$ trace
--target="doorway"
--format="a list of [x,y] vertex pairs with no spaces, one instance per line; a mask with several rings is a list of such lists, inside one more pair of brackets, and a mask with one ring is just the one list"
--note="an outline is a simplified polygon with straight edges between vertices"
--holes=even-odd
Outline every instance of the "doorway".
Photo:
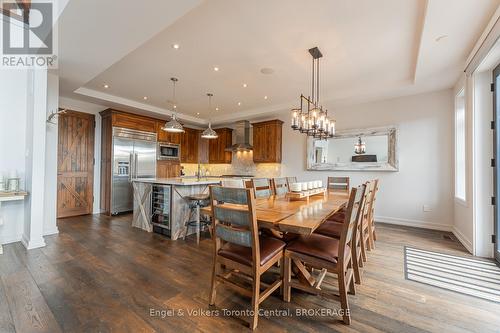
[[90,214],[93,212],[94,153],[95,115],[72,111],[67,111],[66,113],[59,116],[58,124],[58,154],[57,195],[57,218],[76,216]]

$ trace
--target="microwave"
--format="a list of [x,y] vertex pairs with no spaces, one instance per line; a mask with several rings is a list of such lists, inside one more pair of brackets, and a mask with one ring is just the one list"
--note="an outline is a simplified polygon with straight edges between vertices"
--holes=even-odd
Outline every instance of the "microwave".
[[180,161],[180,152],[181,154],[180,146],[179,144],[163,143],[158,143],[157,154],[157,159],[160,160],[173,160]]

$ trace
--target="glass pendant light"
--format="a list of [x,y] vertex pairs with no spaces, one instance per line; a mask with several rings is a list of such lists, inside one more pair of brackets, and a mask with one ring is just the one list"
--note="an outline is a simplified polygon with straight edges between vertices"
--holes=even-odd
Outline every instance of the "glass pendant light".
[[[202,138],[207,139],[215,139],[219,136],[218,135],[211,127],[211,123],[209,119],[209,121],[208,128],[203,131],[201,135]],[[209,102],[209,112],[211,112],[211,99],[213,96],[213,94],[209,93],[207,93],[208,98]]]
[[[171,120],[165,123],[164,127],[162,127],[162,130],[173,133],[181,133],[185,132],[185,131],[181,123],[179,123],[176,117],[176,116],[175,112],[174,114],[173,112]],[[176,102],[176,90],[175,90],[178,79],[174,77],[171,80],[173,84],[173,107],[174,111],[175,111],[177,107]]]

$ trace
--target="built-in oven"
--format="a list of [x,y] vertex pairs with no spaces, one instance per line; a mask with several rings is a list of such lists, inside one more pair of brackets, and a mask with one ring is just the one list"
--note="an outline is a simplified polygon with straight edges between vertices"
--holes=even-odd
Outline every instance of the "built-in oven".
[[180,145],[178,144],[166,143],[160,143],[162,142],[158,143],[157,155],[157,159],[160,160],[175,160],[179,161],[180,160],[181,152]]

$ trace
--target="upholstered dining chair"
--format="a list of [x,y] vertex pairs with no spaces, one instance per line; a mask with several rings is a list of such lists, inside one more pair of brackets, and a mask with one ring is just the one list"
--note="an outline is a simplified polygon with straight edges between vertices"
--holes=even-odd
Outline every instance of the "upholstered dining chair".
[[[351,324],[351,317],[347,293],[355,294],[355,287],[352,254],[348,244],[352,243],[357,227],[357,222],[360,217],[365,188],[364,183],[351,191],[346,213],[346,221],[343,225],[340,239],[333,238],[314,233],[306,236],[301,236],[296,240],[288,244],[285,250],[284,265],[284,292],[283,297],[286,302],[290,301],[292,288],[300,289],[313,294],[318,294],[331,299],[340,300],[344,324]],[[321,286],[327,272],[336,274],[338,278],[338,294]],[[309,284],[298,281],[292,280],[291,267],[292,263],[296,266],[299,272],[305,276]],[[321,274],[315,279],[311,276],[306,266],[320,270]]]
[[[356,223],[357,224],[356,231],[353,235],[352,242],[348,244],[351,250],[352,255],[355,282],[361,285],[361,274],[360,269],[364,266],[363,262],[366,261],[366,254],[363,241],[363,232],[364,212],[368,212],[368,206],[366,203],[371,192],[368,192],[369,184],[368,181],[365,185],[365,190],[361,204],[361,210]],[[343,213],[344,219],[343,221],[328,220],[321,224],[322,225],[315,230],[315,233],[334,238],[339,239],[341,238],[343,227],[343,223],[347,222],[345,213],[344,215]]]
[[[265,290],[261,291],[261,275],[282,260],[285,243],[276,238],[259,236],[253,190],[218,186],[210,186],[210,194],[213,216],[214,238],[214,256],[212,276],[212,284],[210,293],[209,304],[214,306],[216,298],[216,290],[219,284],[224,284],[251,298],[251,309],[253,313],[249,325],[251,329],[255,329],[258,322],[259,304],[275,291],[282,286],[282,275],[271,284],[262,284]],[[235,277],[246,281],[250,280],[251,288],[246,288],[239,282],[235,281]]]
[[286,177],[287,183],[288,188],[290,189],[290,185],[294,183],[297,183],[297,177]]
[[327,188],[331,190],[335,190],[344,191],[348,192],[350,188],[350,178],[348,177],[328,177],[327,182]]
[[272,179],[273,191],[276,196],[280,196],[284,195],[289,192],[289,188],[288,187],[286,178],[274,178]]
[[252,186],[255,192],[255,197],[258,198],[264,198],[269,197],[273,195],[273,192],[271,187],[270,180],[266,178],[255,178],[253,179],[252,180]]
[[221,184],[224,187],[245,188],[245,183],[243,179],[222,179]]

